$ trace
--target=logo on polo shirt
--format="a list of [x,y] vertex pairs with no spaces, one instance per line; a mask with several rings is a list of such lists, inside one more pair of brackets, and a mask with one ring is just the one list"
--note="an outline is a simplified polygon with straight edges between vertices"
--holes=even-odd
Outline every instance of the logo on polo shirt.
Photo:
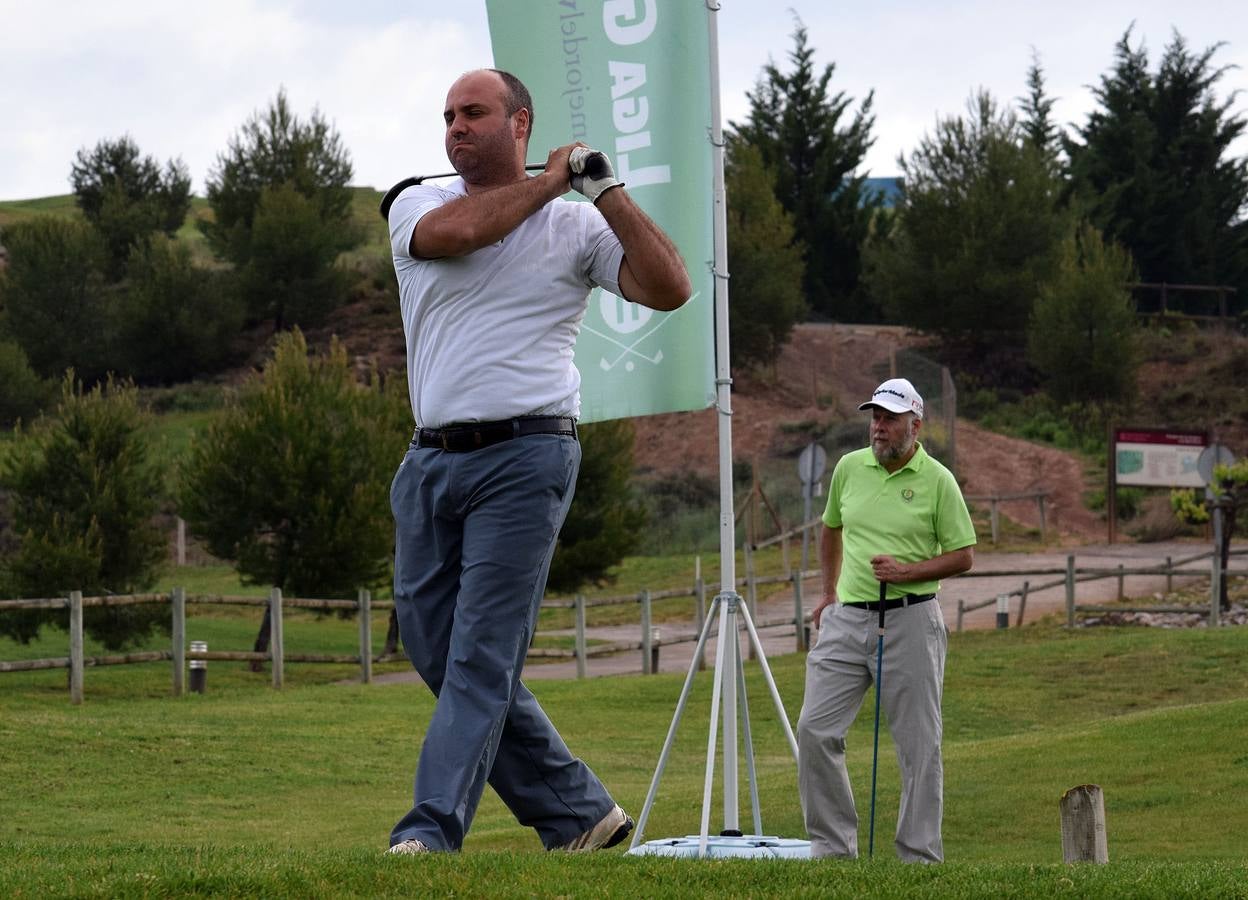
[[901,497],[907,504],[913,501],[915,494],[914,489],[907,488],[901,491]]

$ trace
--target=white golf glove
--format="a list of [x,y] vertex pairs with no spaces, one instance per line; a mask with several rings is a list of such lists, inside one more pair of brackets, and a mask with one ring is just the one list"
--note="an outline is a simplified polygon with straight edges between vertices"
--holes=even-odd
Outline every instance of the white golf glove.
[[571,187],[595,203],[601,195],[611,188],[623,186],[623,182],[616,180],[612,165],[604,153],[584,147],[577,147],[572,150],[569,159],[569,165],[573,174],[570,179]]

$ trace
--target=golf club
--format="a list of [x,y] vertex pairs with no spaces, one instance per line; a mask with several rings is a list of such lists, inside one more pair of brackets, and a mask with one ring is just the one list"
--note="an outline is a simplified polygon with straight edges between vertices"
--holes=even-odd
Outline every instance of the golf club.
[[878,764],[879,733],[882,685],[882,658],[885,627],[885,606],[887,587],[887,582],[881,581],[879,588],[879,608],[877,654],[877,668],[875,682],[875,708],[873,763],[871,783],[870,819],[869,830],[869,858],[873,857],[874,834],[876,803],[876,789]]
[[[386,192],[379,205],[379,211],[382,218],[388,220],[388,214],[393,203],[400,193],[409,187],[421,184],[424,180],[451,177],[459,173],[453,172],[409,177],[397,183]],[[601,177],[605,158],[601,152],[593,152],[587,156],[584,173],[591,178]],[[540,171],[546,169],[546,164],[526,164],[525,171]]]
[[[388,220],[388,213],[394,201],[402,191],[409,187],[421,184],[424,180],[451,177],[456,176],[457,172],[413,176],[402,180],[391,187],[385,194],[380,202],[379,211],[382,218]],[[546,164],[529,164],[525,166],[526,171],[544,170]]]

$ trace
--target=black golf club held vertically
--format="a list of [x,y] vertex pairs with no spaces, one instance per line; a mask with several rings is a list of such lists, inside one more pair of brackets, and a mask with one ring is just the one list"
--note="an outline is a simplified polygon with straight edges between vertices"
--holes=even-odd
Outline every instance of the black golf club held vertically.
[[879,585],[877,657],[877,665],[875,681],[875,704],[874,737],[869,829],[869,858],[873,857],[877,778],[882,681],[882,660],[885,626],[887,582],[881,581]]

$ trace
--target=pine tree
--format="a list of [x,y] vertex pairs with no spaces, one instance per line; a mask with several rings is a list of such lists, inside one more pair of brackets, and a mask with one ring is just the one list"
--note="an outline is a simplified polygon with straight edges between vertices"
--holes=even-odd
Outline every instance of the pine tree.
[[1026,143],[1014,113],[1001,109],[990,95],[981,91],[970,100],[967,117],[945,117],[902,164],[905,189],[893,239],[870,253],[867,277],[872,291],[897,322],[938,333],[960,348],[964,365],[989,371],[997,383],[1025,385],[1028,377],[1022,352],[1032,306],[1042,285],[1054,272],[1063,238],[1070,232],[1070,216],[1060,201],[1061,185],[1040,151]]
[[1032,63],[1027,72],[1028,95],[1019,99],[1021,110],[1020,125],[1025,142],[1038,151],[1056,167],[1061,146],[1061,129],[1053,122],[1052,111],[1056,101],[1046,93],[1044,73],[1040,63],[1039,55],[1033,48]]
[[163,170],[152,156],[142,156],[137,144],[128,135],[116,140],[102,140],[90,151],[80,149],[71,170],[70,179],[77,202],[84,215],[100,232],[108,248],[108,274],[113,281],[124,277],[126,262],[134,246],[143,242],[154,233],[174,234],[182,225],[190,208],[190,174],[181,159],[168,161]]
[[1239,287],[1239,306],[1248,304],[1248,176],[1248,157],[1231,157],[1231,146],[1244,132],[1247,122],[1233,111],[1234,96],[1219,101],[1214,90],[1226,71],[1212,64],[1220,44],[1194,54],[1178,32],[1166,48],[1156,74],[1150,73],[1144,46],[1132,47],[1130,28],[1116,44],[1114,65],[1093,92],[1100,106],[1066,144],[1073,186],[1095,225],[1129,249],[1145,282],[1224,284]]
[[1064,242],[1057,273],[1042,289],[1032,312],[1028,335],[1028,356],[1044,378],[1045,389],[1061,404],[1114,402],[1128,399],[1133,391],[1138,360],[1136,315],[1127,285],[1133,278],[1133,263],[1125,250],[1105,241],[1093,226],[1086,224]]
[[729,310],[732,366],[743,368],[775,362],[793,327],[806,312],[802,294],[803,246],[795,237],[793,219],[783,208],[774,195],[774,176],[764,168],[758,148],[738,140],[730,140],[726,171],[728,246],[731,283]]
[[215,253],[236,266],[250,315],[257,319],[272,317],[277,331],[292,325],[315,325],[346,296],[346,282],[333,267],[338,254],[359,244],[363,234],[352,220],[350,180],[354,174],[350,158],[337,130],[316,110],[306,122],[293,113],[283,89],[267,109],[252,116],[231,140],[207,178],[207,195],[215,217],[201,226]]
[[[165,552],[165,539],[153,523],[162,477],[149,461],[147,443],[142,430],[146,422],[132,385],[110,380],[86,392],[70,372],[63,381],[61,403],[53,415],[19,438],[0,472],[0,483],[12,494],[13,530],[20,544],[7,563],[7,590],[21,597],[63,596],[75,589],[89,595],[137,592],[151,587]],[[168,608],[143,605],[84,609],[84,630],[112,650],[138,643],[159,627],[168,630]],[[0,631],[24,642],[33,639],[46,621],[66,628],[66,617],[59,611],[31,611],[0,617]]]
[[879,315],[859,289],[863,247],[870,236],[873,218],[882,200],[864,189],[865,175],[857,172],[873,142],[873,92],[869,93],[848,123],[844,122],[853,100],[843,92],[829,93],[835,65],[830,63],[817,75],[806,27],[798,20],[789,57],[792,68],[787,74],[772,63],[766,64],[753,92],[747,92],[751,108],[745,123],[730,123],[734,138],[757,148],[767,169],[776,174],[776,196],[794,220],[797,234],[806,247],[803,287],[808,305],[819,315],[840,319],[873,319]]

